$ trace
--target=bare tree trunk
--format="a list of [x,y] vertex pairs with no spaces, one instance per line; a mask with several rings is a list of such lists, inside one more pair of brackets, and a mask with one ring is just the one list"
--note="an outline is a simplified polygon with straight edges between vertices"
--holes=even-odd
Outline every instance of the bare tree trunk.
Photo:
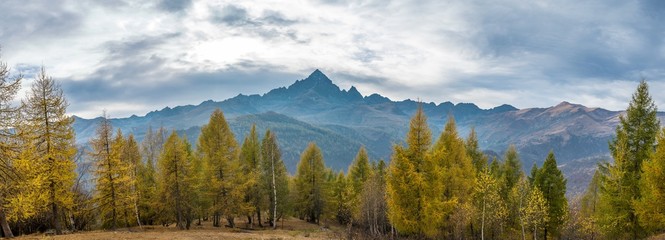
[[229,225],[231,228],[235,228],[234,218],[230,216],[227,216],[227,221]]
[[5,210],[0,207],[0,219],[1,231],[4,235],[4,237],[9,238],[15,237],[14,236],[7,221],[6,216],[4,211]]
[[139,210],[137,201],[134,201],[134,206],[135,214],[138,226],[141,229],[143,229],[141,224]]
[[[271,156],[272,179],[273,197],[274,201],[273,212],[273,218],[272,223],[273,221],[273,229],[276,229],[276,221],[275,223],[277,216],[277,194],[276,189],[275,170],[275,161],[274,156]],[[275,154],[270,154],[273,155]]]
[[260,208],[257,207],[257,216],[258,226],[262,228],[263,227],[262,223],[261,212]]
[[50,184],[51,198],[51,205],[52,215],[51,222],[52,220],[52,225],[55,229],[56,235],[61,235],[62,231],[60,222],[58,218],[59,213],[57,203],[56,205],[55,188],[55,184],[52,180]]
[[[524,219],[524,217],[520,210],[519,217],[520,215],[520,222],[522,233],[522,240],[524,240],[526,239],[524,223],[523,217]],[[522,209],[523,199],[523,198],[524,197],[520,196],[519,204],[519,208]]]
[[485,218],[485,209],[486,207],[485,200],[483,197],[483,207],[482,212],[481,229],[481,239],[484,240],[484,234]]
[[180,230],[184,230],[186,228],[183,224],[183,219],[181,205],[181,198],[179,186],[179,182],[180,180],[178,174],[179,169],[178,168],[178,161],[177,156],[174,156],[173,163],[174,167],[175,181],[175,193],[176,199],[175,197],[176,217],[177,223],[176,225]]

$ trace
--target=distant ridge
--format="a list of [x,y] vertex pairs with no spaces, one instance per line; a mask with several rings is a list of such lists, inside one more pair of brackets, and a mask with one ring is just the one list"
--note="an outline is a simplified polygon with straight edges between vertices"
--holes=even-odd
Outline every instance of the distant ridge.
[[[326,164],[337,170],[346,170],[361,145],[365,145],[372,159],[390,159],[393,144],[400,144],[406,132],[409,119],[420,103],[412,100],[394,101],[376,93],[364,96],[353,86],[346,90],[341,89],[321,71],[317,69],[304,79],[296,81],[289,86],[276,88],[262,95],[239,95],[220,102],[209,100],[196,105],[169,107],[140,116],[112,119],[111,124],[126,133],[133,132],[140,141],[149,125],[155,128],[161,126],[186,133],[192,142],[196,142],[200,126],[207,123],[211,112],[218,108],[222,109],[239,142],[244,136],[254,122],[261,133],[269,128],[276,133],[289,171],[294,172],[300,154],[309,142],[314,141],[322,148]],[[481,148],[501,154],[511,143],[516,145],[525,169],[529,169],[533,163],[541,164],[550,150],[554,150],[557,158],[568,178],[569,189],[571,193],[579,192],[586,187],[598,159],[609,159],[607,143],[612,137],[620,112],[563,102],[553,107],[521,109],[506,104],[489,109],[481,109],[473,103],[458,103],[445,102],[439,103],[421,103],[436,137],[450,115],[455,116],[461,136],[465,137],[473,126],[476,130]],[[85,144],[94,133],[98,119],[85,119],[76,117],[74,127],[77,134],[77,143]]]

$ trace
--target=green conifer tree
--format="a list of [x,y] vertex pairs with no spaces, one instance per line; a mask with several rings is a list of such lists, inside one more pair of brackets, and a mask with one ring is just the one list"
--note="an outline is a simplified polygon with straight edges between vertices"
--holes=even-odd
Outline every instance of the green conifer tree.
[[567,200],[565,196],[566,190],[566,180],[561,171],[558,169],[555,157],[553,151],[550,151],[542,167],[538,172],[536,177],[535,184],[542,192],[548,206],[548,221],[546,221],[544,231],[544,237],[547,238],[549,233],[550,234],[555,237],[559,237],[561,228],[566,220],[568,209]]
[[477,135],[475,129],[476,128],[472,128],[467,138],[465,143],[465,147],[467,151],[467,155],[471,158],[473,166],[478,174],[488,167],[488,158],[482,151],[479,146],[478,141]]
[[315,143],[310,143],[301,156],[300,162],[298,164],[294,181],[297,199],[295,199],[299,217],[313,223],[319,223],[326,207],[326,202],[329,198],[328,193],[328,185],[331,179],[335,179],[333,174],[327,174],[323,158],[321,151]]
[[636,214],[638,215],[640,224],[649,232],[657,232],[665,230],[665,128],[659,132],[657,139],[657,147],[651,158],[643,163],[642,168],[642,176],[640,180],[641,199],[635,201]]
[[641,199],[640,182],[643,163],[649,159],[655,148],[656,135],[660,127],[660,123],[656,115],[657,109],[650,95],[646,81],[642,80],[638,86],[625,113],[620,116],[620,122],[616,129],[616,136],[611,142],[609,147],[614,163],[607,166],[601,182],[601,194],[599,207],[602,214],[599,218],[599,224],[608,237],[617,238],[631,238],[635,239],[644,237],[645,231],[639,222],[633,203]]

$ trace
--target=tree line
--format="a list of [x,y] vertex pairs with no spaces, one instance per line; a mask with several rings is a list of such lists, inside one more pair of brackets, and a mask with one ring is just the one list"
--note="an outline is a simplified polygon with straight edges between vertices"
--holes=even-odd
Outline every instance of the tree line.
[[[87,148],[77,148],[74,143],[73,118],[66,115],[67,102],[59,85],[41,69],[23,101],[13,104],[23,76],[11,77],[6,64],[0,63],[0,73],[0,232],[4,237],[53,230],[55,234],[71,231],[98,229],[141,228],[146,225],[173,225],[184,230],[208,220],[216,227],[276,228],[286,217],[296,217],[312,223],[326,225],[334,222],[348,229],[348,238],[517,239],[579,238],[584,239],[637,239],[665,231],[665,212],[662,201],[665,194],[665,129],[661,129],[646,82],[641,82],[616,130],[616,136],[609,145],[614,161],[600,163],[586,193],[569,201],[566,197],[566,179],[558,168],[554,152],[549,152],[541,166],[533,165],[528,175],[524,172],[516,147],[510,146],[501,159],[489,159],[481,150],[474,130],[464,139],[458,133],[454,118],[450,117],[438,138],[434,139],[421,106],[411,119],[404,143],[394,145],[390,163],[370,158],[362,146],[346,171],[336,171],[326,166],[321,149],[311,142],[302,153],[294,176],[288,173],[282,160],[276,134],[268,130],[260,136],[254,125],[242,142],[237,142],[221,110],[214,110],[194,145],[175,131],[149,128],[141,142],[113,127],[107,115],[103,115]],[[88,174],[95,185],[86,185],[85,178]]]

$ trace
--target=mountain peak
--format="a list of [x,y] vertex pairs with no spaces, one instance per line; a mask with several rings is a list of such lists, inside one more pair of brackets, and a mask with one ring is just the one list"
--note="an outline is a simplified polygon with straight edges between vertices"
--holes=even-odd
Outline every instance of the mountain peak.
[[553,108],[558,109],[566,109],[579,108],[579,107],[586,108],[583,105],[571,103],[567,101],[562,101],[562,102],[553,107]]
[[309,75],[304,81],[309,81],[307,80],[316,81],[321,81],[328,82],[332,83],[332,81],[322,72],[318,69],[317,69]]

